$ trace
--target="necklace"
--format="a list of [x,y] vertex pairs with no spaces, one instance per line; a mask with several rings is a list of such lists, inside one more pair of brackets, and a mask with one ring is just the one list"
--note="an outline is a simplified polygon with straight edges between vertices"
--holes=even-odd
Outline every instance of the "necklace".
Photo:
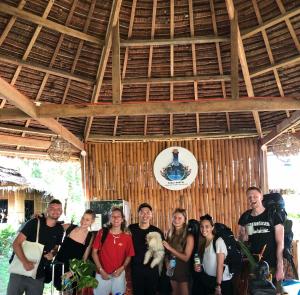
[[112,235],[114,239],[113,243],[116,244],[116,240],[120,238],[120,236],[119,235],[121,234],[118,234],[116,235],[112,233]]

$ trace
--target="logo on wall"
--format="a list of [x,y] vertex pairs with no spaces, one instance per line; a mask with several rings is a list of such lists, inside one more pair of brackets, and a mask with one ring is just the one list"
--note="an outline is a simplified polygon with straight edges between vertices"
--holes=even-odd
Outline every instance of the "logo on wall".
[[197,175],[198,167],[197,161],[192,153],[186,149],[181,147],[171,147],[162,151],[156,158],[154,164],[154,174],[156,179],[160,185],[168,189],[173,190],[180,190],[185,188],[191,185]]

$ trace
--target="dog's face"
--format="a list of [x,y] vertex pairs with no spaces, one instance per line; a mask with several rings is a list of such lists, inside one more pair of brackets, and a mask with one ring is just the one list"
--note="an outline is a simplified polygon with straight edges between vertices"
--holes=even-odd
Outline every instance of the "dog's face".
[[161,235],[157,232],[151,232],[147,234],[146,239],[149,249],[153,249],[153,250],[161,248],[162,242]]

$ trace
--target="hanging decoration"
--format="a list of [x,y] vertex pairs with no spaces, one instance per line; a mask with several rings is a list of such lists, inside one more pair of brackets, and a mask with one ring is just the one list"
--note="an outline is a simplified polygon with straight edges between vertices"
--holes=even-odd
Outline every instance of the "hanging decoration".
[[71,144],[58,136],[51,144],[47,151],[50,158],[55,161],[58,162],[68,161],[70,159],[71,151]]
[[274,142],[271,149],[274,155],[275,155],[280,159],[292,156],[294,156],[300,153],[300,140],[289,132],[279,136]]

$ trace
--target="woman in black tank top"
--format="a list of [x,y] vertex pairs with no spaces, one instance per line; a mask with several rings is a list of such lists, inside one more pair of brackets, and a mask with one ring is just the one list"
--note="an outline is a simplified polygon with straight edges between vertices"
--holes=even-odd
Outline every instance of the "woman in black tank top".
[[[91,209],[86,210],[81,219],[79,226],[72,224],[67,224],[63,225],[66,231],[64,239],[62,244],[55,258],[55,262],[59,264],[55,268],[54,285],[58,291],[62,289],[61,283],[62,269],[61,263],[65,264],[64,265],[64,275],[71,278],[72,274],[69,270],[69,263],[70,259],[80,259],[87,260],[90,252],[92,241],[92,232],[89,232],[89,228],[95,219],[95,214]],[[73,294],[76,294],[76,290],[73,288]]]

